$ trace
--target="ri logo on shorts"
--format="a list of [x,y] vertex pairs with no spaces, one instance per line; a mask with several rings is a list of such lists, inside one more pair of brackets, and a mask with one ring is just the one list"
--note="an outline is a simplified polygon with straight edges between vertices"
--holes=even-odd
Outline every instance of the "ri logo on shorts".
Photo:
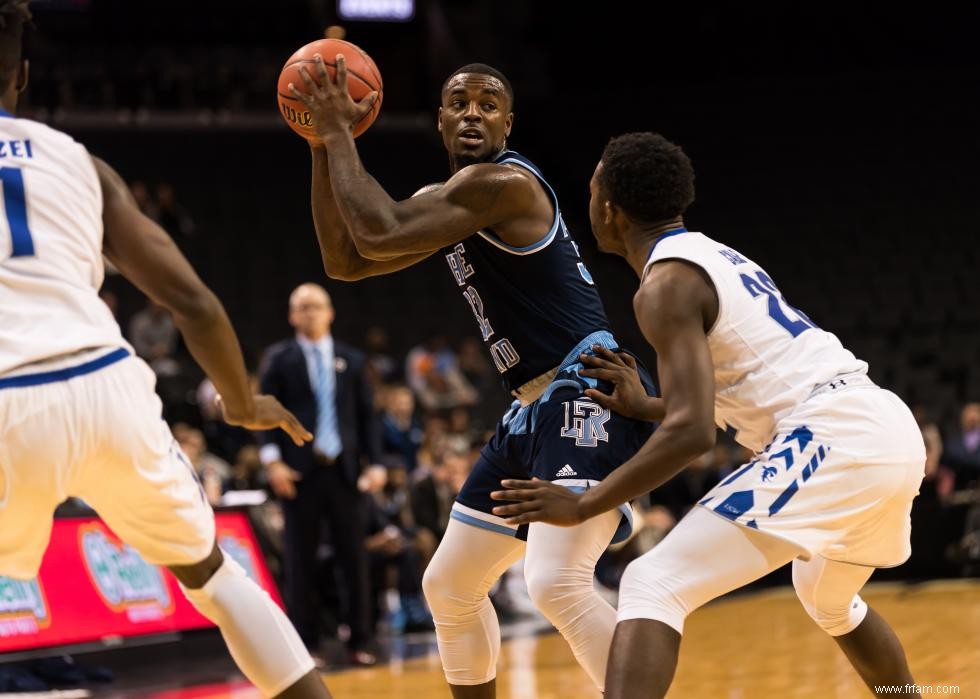
[[604,425],[609,420],[611,415],[609,411],[590,400],[575,400],[564,402],[564,408],[565,414],[564,425],[561,431],[561,437],[574,438],[577,446],[596,447],[599,441],[608,442],[609,437]]

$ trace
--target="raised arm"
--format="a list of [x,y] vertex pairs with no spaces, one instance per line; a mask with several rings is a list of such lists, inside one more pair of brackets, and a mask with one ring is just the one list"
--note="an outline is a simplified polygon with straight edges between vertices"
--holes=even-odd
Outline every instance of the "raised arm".
[[312,159],[312,174],[311,201],[313,217],[325,272],[331,278],[347,281],[354,281],[368,277],[381,275],[400,270],[415,264],[431,255],[432,251],[393,256],[389,259],[381,260],[369,259],[360,254],[351,236],[346,222],[337,204],[330,176],[327,150],[321,145],[311,145]]
[[402,201],[395,201],[366,170],[357,152],[350,127],[374,104],[375,92],[356,104],[347,93],[347,72],[342,56],[337,57],[336,83],[329,78],[321,58],[316,56],[316,83],[302,67],[306,92],[300,92],[294,84],[292,93],[311,110],[315,128],[329,155],[326,159],[333,199],[359,254],[365,258],[382,261],[405,255],[429,253],[467,238],[483,228],[493,227],[505,242],[518,246],[534,244],[547,229],[553,216],[552,203],[532,174],[522,169],[488,163],[472,165],[459,171],[440,188]]
[[517,489],[495,492],[492,497],[499,500],[518,500],[518,504],[495,507],[493,513],[509,517],[509,523],[544,521],[556,524],[573,525],[612,509],[663,484],[695,458],[711,448],[715,439],[713,366],[709,352],[706,331],[717,314],[717,297],[713,287],[697,268],[676,260],[659,263],[652,268],[634,299],[634,307],[640,328],[658,354],[658,370],[663,396],[665,415],[659,428],[636,454],[597,485],[580,495],[548,482],[504,481],[505,485]]
[[104,254],[123,275],[148,296],[169,310],[191,353],[214,384],[222,398],[222,406],[227,422],[253,429],[283,428],[298,445],[313,438],[299,422],[272,397],[251,395],[239,342],[221,303],[203,283],[168,235],[161,227],[141,213],[125,182],[109,165],[93,157],[103,194]]

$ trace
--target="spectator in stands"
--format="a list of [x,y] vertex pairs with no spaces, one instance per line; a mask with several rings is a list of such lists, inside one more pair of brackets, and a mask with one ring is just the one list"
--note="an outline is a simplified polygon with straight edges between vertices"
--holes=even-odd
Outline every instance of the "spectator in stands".
[[412,349],[406,359],[406,381],[415,393],[421,405],[428,410],[443,410],[461,406],[469,406],[475,403],[478,396],[460,370],[455,356],[444,337],[436,336],[427,342]]
[[231,468],[228,463],[208,451],[207,446],[203,433],[198,429],[183,423],[176,423],[172,428],[173,435],[193,467],[204,489],[205,494],[210,504],[214,506],[220,504],[224,481],[231,476]]
[[284,517],[285,594],[291,619],[316,659],[319,646],[319,601],[314,585],[322,520],[327,518],[337,562],[347,586],[339,592],[348,601],[350,635],[348,644],[351,663],[371,666],[377,661],[370,649],[374,637],[370,622],[370,584],[365,537],[369,503],[364,494],[386,473],[381,461],[380,436],[363,353],[334,339],[330,332],[335,312],[326,290],[315,284],[302,284],[292,292],[289,302],[289,321],[297,334],[269,348],[260,374],[262,391],[274,396],[305,424],[314,426],[315,440],[300,447],[274,433],[263,433],[261,458],[266,467],[270,486],[281,499]]
[[135,180],[129,184],[131,193],[141,213],[154,220],[158,220],[159,214],[159,208],[153,198],[148,187],[144,181],[140,180]]
[[454,408],[449,412],[448,419],[448,428],[451,435],[461,438],[468,443],[472,441],[475,431],[472,426],[472,422],[470,408],[460,406]]
[[365,342],[367,357],[367,365],[369,377],[376,391],[380,385],[394,382],[400,378],[400,371],[397,363],[389,351],[387,331],[382,327],[376,325],[369,328],[365,336]]
[[370,558],[375,622],[379,617],[383,605],[381,599],[389,587],[389,573],[394,573],[399,602],[397,613],[391,619],[393,631],[400,632],[434,630],[433,622],[423,600],[421,585],[423,547],[428,543],[415,537],[415,528],[408,505],[407,474],[404,468],[396,467],[388,470],[388,478],[384,486],[371,493],[371,510],[366,544]]
[[[943,464],[943,446],[941,434],[938,426],[928,415],[923,406],[918,405],[913,408],[913,413],[922,433],[926,451],[925,476],[919,497],[915,502],[922,501],[929,491],[933,491],[941,499],[947,498],[954,489],[955,481],[955,473],[947,466]],[[913,502],[913,512],[916,507]]]
[[470,457],[469,444],[459,439],[446,439],[441,451],[432,455],[432,461],[429,474],[411,486],[410,497],[411,510],[415,525],[429,535],[432,545],[425,558],[426,563],[446,531],[454,500],[470,471],[473,462]]
[[231,467],[229,476],[223,480],[222,492],[234,490],[260,490],[265,488],[267,484],[263,467],[261,461],[258,447],[254,445],[246,445],[240,449],[234,462]]
[[196,234],[196,224],[187,209],[177,201],[173,185],[167,182],[161,182],[156,185],[156,203],[158,208],[157,221],[170,234],[181,250],[196,269],[201,269],[202,273],[206,273],[206,260],[203,253],[202,242]]
[[178,371],[174,357],[177,348],[178,334],[169,311],[163,306],[149,299],[145,307],[134,315],[130,322],[128,330],[128,339],[139,356],[146,360],[157,375],[172,376]]
[[194,237],[196,229],[195,222],[186,208],[177,201],[173,185],[167,182],[160,182],[156,188],[156,205],[158,210],[157,217],[159,223],[177,240],[188,240]]
[[955,476],[951,469],[941,464],[943,450],[940,432],[936,424],[928,417],[922,405],[914,407],[913,411],[922,433],[926,449],[925,475],[911,509],[911,556],[907,562],[893,570],[881,571],[878,575],[882,578],[910,578],[920,580],[946,576],[954,574],[954,570],[946,555],[946,548],[956,540],[962,530],[961,524],[950,505],[950,495],[953,491]]
[[169,424],[198,421],[198,409],[188,398],[194,388],[197,379],[188,372],[188,368],[178,357],[178,334],[169,311],[149,299],[145,306],[131,318],[127,337],[138,354],[146,361],[157,377],[156,391],[164,405],[164,418]]
[[410,389],[402,385],[394,385],[384,389],[384,401],[382,417],[382,440],[384,454],[389,461],[394,457],[410,475],[416,470],[418,463],[418,452],[423,442],[423,433],[415,414],[415,399]]
[[960,489],[972,487],[980,480],[980,402],[970,402],[963,406],[960,418],[961,432],[945,442],[942,461],[952,469],[956,475],[956,487]]
[[429,413],[423,417],[424,430],[423,441],[423,449],[433,454],[438,453],[444,445],[444,441],[449,435],[449,423],[448,419],[437,413]]

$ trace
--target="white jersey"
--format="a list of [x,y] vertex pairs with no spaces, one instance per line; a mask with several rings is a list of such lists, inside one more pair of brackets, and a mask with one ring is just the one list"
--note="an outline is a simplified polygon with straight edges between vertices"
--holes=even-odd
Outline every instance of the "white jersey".
[[707,337],[714,368],[715,392],[715,419],[718,426],[732,433],[738,442],[756,452],[761,451],[775,435],[777,423],[810,396],[815,388],[846,374],[866,374],[868,366],[843,347],[836,336],[819,328],[801,312],[788,305],[771,279],[762,268],[738,252],[699,233],[679,229],[664,236],[652,248],[645,271],[656,261],[680,259],[694,263],[708,274],[716,290],[719,305],[718,316]]
[[0,213],[0,376],[22,373],[34,364],[91,349],[110,347],[128,347],[112,314],[97,294],[104,277],[103,255],[102,194],[96,170],[86,149],[69,136],[37,122],[0,112],[0,185],[2,189],[2,209]]

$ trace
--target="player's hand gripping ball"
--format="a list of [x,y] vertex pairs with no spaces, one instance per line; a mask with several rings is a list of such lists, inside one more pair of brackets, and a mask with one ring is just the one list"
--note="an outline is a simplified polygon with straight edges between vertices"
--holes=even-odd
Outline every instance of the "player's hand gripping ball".
[[336,55],[343,55],[346,66],[348,94],[357,103],[375,90],[378,95],[371,108],[352,125],[353,136],[357,137],[367,130],[379,114],[383,95],[383,82],[379,71],[373,60],[359,47],[349,42],[337,39],[322,39],[310,43],[297,50],[286,62],[278,78],[277,95],[280,113],[290,128],[307,140],[319,142],[319,136],[313,126],[313,114],[308,106],[294,96],[288,86],[291,82],[301,93],[310,94],[299,69],[305,67],[307,74],[319,85],[320,77],[314,55],[320,54],[330,80],[336,82]]

